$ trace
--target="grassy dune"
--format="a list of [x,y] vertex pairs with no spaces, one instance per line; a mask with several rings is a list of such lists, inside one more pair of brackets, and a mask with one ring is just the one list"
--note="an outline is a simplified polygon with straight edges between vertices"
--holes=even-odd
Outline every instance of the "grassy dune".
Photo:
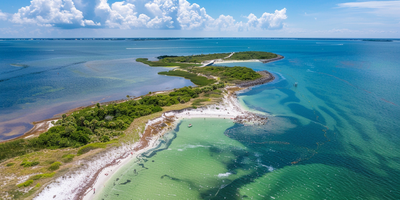
[[216,82],[214,79],[207,79],[207,78],[202,76],[198,76],[195,74],[184,71],[178,70],[173,70],[175,71],[161,72],[157,73],[161,75],[174,76],[183,77],[190,80],[195,84],[199,86],[204,86],[212,84]]

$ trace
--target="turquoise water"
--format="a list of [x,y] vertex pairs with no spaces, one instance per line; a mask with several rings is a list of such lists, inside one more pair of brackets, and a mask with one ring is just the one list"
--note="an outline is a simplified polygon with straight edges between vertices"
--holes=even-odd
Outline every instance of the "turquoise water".
[[[89,55],[81,53],[82,58],[92,61],[104,60],[93,65],[108,71],[107,75],[119,70],[111,64],[100,65],[106,61],[129,60],[133,57],[153,57],[165,54],[181,55],[252,50],[271,51],[285,56],[284,60],[266,64],[258,63],[229,64],[230,66],[243,65],[258,70],[269,70],[277,77],[274,82],[255,87],[238,95],[241,102],[251,109],[267,112],[270,119],[265,126],[244,126],[221,120],[184,120],[179,129],[169,133],[165,143],[153,155],[150,151],[142,159],[120,170],[99,194],[98,199],[135,199],[135,195],[142,199],[186,198],[191,199],[368,199],[400,199],[400,137],[399,133],[400,109],[400,66],[400,42],[389,43],[339,40],[278,40],[256,39],[207,39],[203,40],[181,40],[136,42],[128,41],[92,41],[91,46],[83,42],[67,43],[82,52],[86,49],[93,54],[98,51],[100,55]],[[51,91],[42,95],[43,99],[33,98],[32,102],[25,102],[17,95],[24,95],[23,90],[16,92],[11,90],[24,83],[22,78],[10,89],[4,90],[6,81],[0,82],[2,95],[1,102],[5,105],[3,95],[6,91],[13,105],[0,110],[0,116],[7,117],[22,110],[25,105],[35,104],[34,113],[40,111],[41,101],[46,101],[46,107],[66,101],[72,105],[81,103],[85,94],[87,99],[96,96],[103,98],[111,94],[121,98],[127,95],[128,87],[132,93],[147,85],[149,81],[137,82],[125,85],[120,80],[108,85],[98,85],[96,92],[77,83],[76,88],[83,87],[82,91],[72,89],[76,96]],[[191,84],[174,77],[161,77],[156,75],[158,68],[151,68],[132,62],[123,69],[133,66],[142,70],[143,76],[156,77],[178,85]],[[54,73],[46,77],[31,76],[45,83],[53,78],[58,83]],[[10,63],[30,63],[8,56]],[[4,63],[3,58],[1,71],[16,69]],[[125,80],[131,77],[125,70],[114,77],[123,76]],[[86,76],[70,72],[76,78],[88,80]],[[194,124],[192,132],[188,132],[187,123]],[[90,75],[96,79],[102,76],[90,71]],[[56,59],[49,55],[48,66]],[[45,62],[34,60],[36,55],[25,54],[32,57],[32,62]],[[1,80],[10,75],[2,73]],[[71,67],[66,67],[62,70],[71,71]],[[55,46],[49,40],[47,46]],[[164,88],[163,81],[157,87]],[[62,87],[70,86],[67,81]],[[92,50],[97,44],[99,49]],[[292,86],[297,81],[298,87]],[[28,67],[16,72],[20,73]],[[77,59],[72,62],[82,62]]]
[[[235,153],[240,152],[244,154],[247,150],[241,143],[235,140],[227,138],[224,134],[225,130],[233,125],[232,120],[214,119],[192,119],[190,120],[183,120],[176,130],[165,135],[159,148],[155,151],[149,151],[139,160],[132,161],[117,172],[106,185],[104,185],[97,199],[185,199],[203,196],[214,196],[217,190],[223,185],[227,185],[233,182],[236,178],[248,174],[245,168],[230,174],[234,172],[226,164],[236,157]],[[191,123],[196,125],[188,129],[187,126]],[[248,168],[253,168],[250,162],[246,164]]]

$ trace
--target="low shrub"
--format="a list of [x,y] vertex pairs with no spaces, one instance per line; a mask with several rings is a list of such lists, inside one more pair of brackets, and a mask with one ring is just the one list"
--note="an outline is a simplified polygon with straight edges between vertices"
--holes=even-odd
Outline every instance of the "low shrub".
[[103,135],[100,139],[101,142],[106,142],[110,141],[110,138],[109,137],[104,135],[104,137]]
[[43,178],[50,178],[54,176],[55,174],[55,172],[51,172],[53,173],[44,174],[40,174],[32,176],[29,180],[37,180]]
[[204,86],[215,83],[216,81],[213,79],[209,79],[205,77],[201,76],[197,76],[196,74],[179,70],[172,70],[174,71],[160,72],[157,74],[171,76],[176,76],[183,77],[190,80],[195,84],[200,86]]
[[26,167],[30,167],[38,165],[40,162],[36,161],[31,162],[29,161],[24,161],[19,165]]
[[33,180],[28,180],[23,183],[17,185],[17,187],[26,187],[30,186],[33,182]]
[[49,165],[55,162],[56,162],[56,160],[50,159],[51,160],[46,160],[44,163],[47,165]]
[[6,166],[9,167],[14,165],[16,163],[7,163]]
[[49,168],[48,169],[48,170],[53,171],[60,169],[59,168],[62,164],[59,162],[53,162],[55,163],[51,164]]
[[198,106],[203,105],[200,103],[209,101],[211,100],[207,98],[205,99],[195,99],[192,104],[194,106]]
[[93,144],[89,144],[82,147],[78,150],[77,154],[78,156],[86,153],[94,149],[101,148],[106,148],[107,145],[103,143],[91,143]]
[[72,154],[67,154],[62,156],[62,161],[65,163],[72,162],[74,157],[76,156]]

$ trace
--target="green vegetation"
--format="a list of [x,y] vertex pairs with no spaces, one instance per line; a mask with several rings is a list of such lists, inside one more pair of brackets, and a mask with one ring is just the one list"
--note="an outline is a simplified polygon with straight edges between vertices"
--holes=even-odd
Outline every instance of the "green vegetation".
[[22,139],[12,141],[3,143],[0,144],[0,162],[6,159],[18,156],[24,155],[28,152],[38,151],[39,150],[44,148],[39,147],[34,144],[30,143],[28,140]]
[[194,65],[189,63],[200,63],[207,60],[223,59],[228,60],[240,60],[263,59],[268,59],[275,58],[279,55],[272,53],[268,52],[254,51],[248,51],[246,52],[242,52],[234,53],[231,57],[226,59],[231,53],[226,53],[206,54],[186,56],[172,56],[164,55],[158,57],[159,61],[150,61],[146,58],[139,58],[135,61],[141,62],[150,66],[180,66],[181,68],[185,68],[189,71],[174,70],[166,72],[159,72],[160,75],[177,76],[186,78],[191,80],[195,84],[200,86],[204,86],[215,82],[215,80],[205,78],[207,77],[198,76],[195,74],[200,73],[208,76],[211,75],[221,77],[221,81],[228,82],[235,82],[249,80],[254,80],[262,77],[257,73],[253,70],[249,68],[243,67],[215,67],[211,66],[200,68],[194,67]]
[[78,150],[77,154],[78,156],[86,153],[94,149],[101,148],[105,148],[108,146],[104,143],[91,143],[93,144],[89,144],[84,146]]
[[206,102],[211,100],[208,98],[205,99],[195,99],[192,104],[192,106],[201,106],[202,104],[200,103]]
[[199,55],[183,56],[167,56],[167,55],[156,57],[160,60],[158,61],[153,62],[145,60],[144,59],[139,61],[139,62],[146,61],[153,64],[153,65],[148,64],[151,66],[161,63],[200,63],[204,61],[211,60],[219,59],[232,60],[241,60],[262,59],[267,59],[276,58],[277,56],[276,54],[268,52],[256,51],[249,51],[245,52],[240,52],[234,53],[230,58],[224,59],[227,57],[232,53],[226,53],[204,54]]
[[53,165],[52,163],[48,169],[50,171],[54,171],[59,169],[59,168],[62,164],[59,162],[54,162]]
[[[118,104],[102,105],[98,104],[92,107],[88,107],[74,112],[68,116],[64,114],[61,119],[56,122],[54,127],[51,128],[46,132],[35,138],[27,139],[21,139],[0,144],[0,161],[10,158],[45,149],[54,149],[71,147],[74,148],[79,148],[78,156],[96,148],[105,148],[107,144],[114,143],[114,139],[122,135],[124,130],[128,128],[134,119],[154,113],[162,111],[162,107],[188,102],[193,98],[197,98],[200,93],[206,93],[224,87],[224,83],[220,83],[200,88],[185,87],[174,91],[167,95],[160,94],[143,96],[138,100],[131,100]],[[25,167],[31,167],[40,163],[36,161],[31,162],[25,161],[21,165]],[[74,158],[66,158],[66,162]]]
[[39,164],[39,162],[35,161],[31,162],[27,161],[24,161],[19,165],[25,167],[30,167],[35,166]]
[[[222,97],[222,91],[217,89],[225,86],[224,82],[232,82],[246,80],[253,80],[261,76],[252,70],[244,67],[210,67],[198,68],[187,62],[198,62],[193,60],[176,63],[171,63],[169,58],[179,59],[176,57],[166,56],[159,59],[164,61],[151,62],[146,59],[140,61],[157,66],[179,66],[187,68],[187,71],[181,71],[161,72],[160,74],[185,77],[201,87],[187,87],[176,89],[168,94],[155,94],[151,92],[135,100],[128,97],[128,101],[119,104],[113,103],[106,105],[96,104],[71,113],[62,115],[62,119],[58,120],[48,131],[35,138],[17,140],[0,144],[0,163],[10,158],[17,157],[8,161],[3,166],[3,174],[11,173],[11,171],[18,171],[17,176],[31,176],[28,181],[17,185],[16,180],[10,186],[3,190],[17,198],[23,198],[31,195],[37,191],[42,184],[46,184],[56,173],[60,176],[73,165],[67,163],[89,156],[84,154],[96,149],[101,152],[101,148],[106,148],[124,141],[136,141],[140,139],[139,133],[143,131],[147,120],[160,116],[162,110],[177,110],[190,107],[189,101],[194,108],[217,100],[210,97]],[[198,72],[207,76],[213,75],[221,78],[221,83],[215,84],[216,80],[197,75]],[[205,55],[202,59],[214,59],[230,55],[228,54]],[[16,187],[31,187],[36,184],[36,187],[25,193]],[[200,96],[205,98],[191,100]],[[51,149],[51,151],[40,151],[44,149]],[[42,173],[48,170],[53,173]],[[38,174],[33,176],[29,174]]]
[[179,67],[184,68],[196,66],[201,66],[201,64],[185,63],[184,63],[166,62],[162,60],[158,61],[148,61],[148,59],[146,58],[140,58],[136,59],[137,62],[141,62],[150,66],[155,67]]
[[44,178],[50,178],[54,176],[55,174],[55,172],[51,172],[53,173],[41,174],[35,175],[29,178],[29,180],[38,180]]
[[26,187],[30,186],[33,182],[33,180],[28,180],[23,183],[17,185],[17,187]]
[[216,81],[213,79],[207,79],[207,78],[202,76],[198,76],[195,74],[184,71],[178,70],[174,70],[172,71],[164,72],[160,72],[157,74],[171,76],[176,76],[183,77],[190,80],[195,84],[201,86],[203,86],[215,83]]
[[214,54],[205,54],[186,56],[162,56],[158,57],[159,61],[165,63],[200,63],[204,61],[209,60],[221,59],[226,57],[230,55],[230,53],[218,53]]
[[215,91],[210,91],[204,94],[206,95],[203,96],[208,97],[214,98],[218,98],[222,97],[222,91],[218,90],[213,90]]
[[43,163],[45,163],[45,165],[49,165],[55,162],[56,162],[56,160],[50,159],[51,160],[47,160]]
[[238,81],[250,80],[254,80],[262,77],[260,74],[249,68],[245,67],[237,67],[239,66],[231,67],[222,67],[208,66],[206,67],[189,69],[188,71],[192,72],[193,73],[200,73],[208,76],[211,75],[216,76],[221,78],[221,81],[233,82]]
[[71,162],[75,156],[76,155],[71,154],[67,154],[62,156],[62,161],[65,163]]
[[263,59],[267,59],[276,58],[278,55],[269,52],[253,51],[248,51],[246,52],[242,52],[234,53],[231,57],[226,59],[231,53],[225,53],[205,54],[186,56],[172,56],[164,55],[158,57],[159,61],[150,61],[146,58],[140,58],[136,59],[137,62],[141,62],[150,66],[157,67],[162,67],[175,66],[183,68],[187,68],[197,66],[202,66],[196,63],[202,63],[203,61],[220,59],[231,60],[240,60]]
[[276,58],[277,56],[277,54],[272,53],[268,52],[254,51],[248,51],[246,52],[239,52],[234,54],[229,58],[225,59],[228,60],[243,60],[260,59],[267,59]]

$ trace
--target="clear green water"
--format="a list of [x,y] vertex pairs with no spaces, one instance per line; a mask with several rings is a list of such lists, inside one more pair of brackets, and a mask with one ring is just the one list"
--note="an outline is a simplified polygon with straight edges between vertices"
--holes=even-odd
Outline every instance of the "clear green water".
[[[236,179],[251,173],[255,163],[253,159],[245,156],[248,152],[246,147],[239,142],[235,140],[230,139],[224,135],[224,131],[228,128],[233,126],[232,120],[214,119],[192,119],[188,120],[183,120],[176,130],[165,135],[165,142],[155,151],[151,151],[139,160],[133,161],[117,172],[111,179],[96,199],[187,199],[215,197],[221,188],[232,183]],[[189,124],[194,124],[191,128],[186,127]],[[237,170],[236,163],[242,167]]]

